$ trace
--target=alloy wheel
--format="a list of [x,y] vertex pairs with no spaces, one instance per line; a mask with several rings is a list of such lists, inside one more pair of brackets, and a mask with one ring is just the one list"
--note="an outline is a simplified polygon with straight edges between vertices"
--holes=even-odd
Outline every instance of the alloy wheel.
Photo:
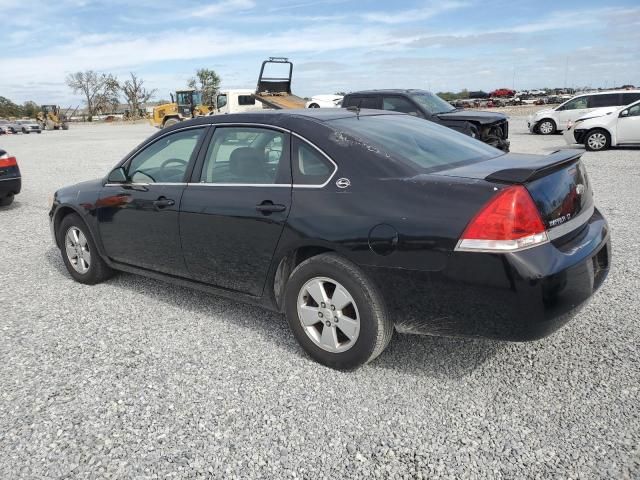
[[599,150],[605,147],[607,140],[604,134],[600,132],[596,132],[589,136],[587,140],[589,147],[593,150]]
[[360,316],[354,299],[347,289],[335,280],[325,277],[315,277],[306,282],[300,290],[298,297],[297,308],[298,317],[306,334],[319,348],[332,353],[339,353],[350,349],[356,343],[360,329]]
[[67,231],[65,238],[65,246],[67,258],[75,271],[81,274],[87,273],[91,264],[91,256],[86,236],[84,234],[79,228],[72,226]]
[[541,133],[545,135],[549,134],[553,132],[554,128],[553,124],[549,121],[544,121],[546,122],[541,123],[539,127],[540,134]]

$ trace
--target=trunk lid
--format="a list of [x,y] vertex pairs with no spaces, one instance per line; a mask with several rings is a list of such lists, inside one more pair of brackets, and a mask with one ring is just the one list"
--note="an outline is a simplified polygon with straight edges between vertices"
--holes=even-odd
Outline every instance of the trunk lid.
[[583,152],[579,150],[561,150],[548,155],[507,154],[491,159],[464,166],[438,172],[437,175],[482,179],[497,184],[522,184],[527,188],[537,207],[552,239],[557,238],[572,231],[586,223],[593,213],[594,206],[592,189],[583,164],[580,159]]

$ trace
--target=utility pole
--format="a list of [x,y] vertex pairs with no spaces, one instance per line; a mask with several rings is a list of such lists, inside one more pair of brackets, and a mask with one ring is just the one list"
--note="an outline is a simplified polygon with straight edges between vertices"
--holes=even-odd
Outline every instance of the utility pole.
[[569,57],[567,55],[565,65],[564,85],[564,89],[566,90],[567,86],[568,68]]

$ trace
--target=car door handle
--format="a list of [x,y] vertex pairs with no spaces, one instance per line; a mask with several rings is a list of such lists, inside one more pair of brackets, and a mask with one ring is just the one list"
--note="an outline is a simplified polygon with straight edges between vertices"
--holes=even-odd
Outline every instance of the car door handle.
[[260,204],[256,205],[256,209],[264,214],[268,214],[276,212],[282,212],[286,210],[286,206],[281,204],[274,204],[270,201],[265,201]]
[[171,199],[168,199],[164,197],[161,197],[154,201],[153,200],[153,204],[156,209],[161,209],[169,206],[173,206],[175,203],[175,201]]

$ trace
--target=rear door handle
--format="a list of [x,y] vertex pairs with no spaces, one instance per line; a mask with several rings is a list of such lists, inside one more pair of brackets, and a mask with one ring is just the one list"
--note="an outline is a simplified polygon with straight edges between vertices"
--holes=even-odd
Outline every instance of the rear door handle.
[[264,214],[268,214],[278,212],[282,212],[286,210],[286,206],[281,204],[274,204],[270,201],[265,201],[260,204],[256,205],[256,209]]
[[153,204],[156,209],[161,209],[169,206],[173,206],[175,203],[175,201],[171,199],[168,199],[164,197],[159,197],[157,200],[153,201]]

